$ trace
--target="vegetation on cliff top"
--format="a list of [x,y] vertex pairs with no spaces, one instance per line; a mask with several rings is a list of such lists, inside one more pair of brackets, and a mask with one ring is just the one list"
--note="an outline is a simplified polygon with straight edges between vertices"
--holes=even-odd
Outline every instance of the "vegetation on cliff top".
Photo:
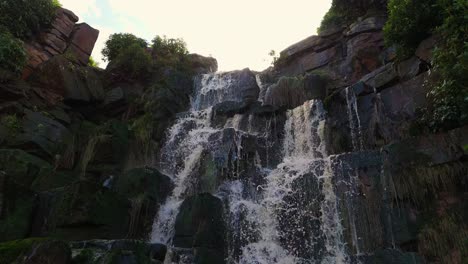
[[0,72],[6,72],[11,73],[15,75],[19,75],[23,69],[26,64],[27,55],[23,47],[23,43],[18,39],[14,38],[9,32],[0,32]]
[[430,83],[430,91],[428,95],[429,106],[423,117],[424,122],[433,130],[445,130],[461,126],[468,123],[468,75],[468,45],[467,41],[468,31],[468,2],[464,0],[420,0],[416,1],[398,0],[391,0],[388,5],[389,17],[384,29],[385,38],[387,45],[394,45],[397,50],[397,56],[401,61],[414,53],[420,42],[432,34],[438,35],[438,43],[433,53],[432,63],[433,67]]
[[55,17],[57,9],[61,4],[56,0],[0,0],[0,72],[2,77],[8,77],[8,75],[19,76],[26,64],[27,55],[22,42],[18,39],[27,40],[39,33],[40,29],[49,27],[53,21]]
[[0,26],[7,28],[15,37],[22,39],[27,39],[32,37],[39,32],[41,28],[45,28],[51,25],[54,19],[58,7],[60,7],[60,3],[56,0],[2,0],[0,3]]

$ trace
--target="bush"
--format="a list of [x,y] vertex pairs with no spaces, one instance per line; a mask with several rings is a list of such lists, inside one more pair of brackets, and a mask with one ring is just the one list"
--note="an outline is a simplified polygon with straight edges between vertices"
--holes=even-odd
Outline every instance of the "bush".
[[54,20],[57,8],[61,6],[57,0],[0,0],[0,26],[6,27],[15,37],[22,39],[27,39],[39,32],[41,28],[49,27]]
[[333,0],[331,7],[322,20],[321,24],[317,31],[319,34],[325,30],[333,26],[337,26],[346,25],[350,24],[355,21],[358,17],[366,15],[370,15],[375,12],[380,13],[384,12],[385,8],[385,4],[386,0],[371,0],[361,1],[337,0]]
[[437,0],[391,0],[388,4],[389,17],[384,29],[385,41],[388,46],[395,45],[398,58],[403,59],[413,55],[420,42],[429,36],[433,31],[436,26],[441,24],[442,16],[441,18],[442,10],[436,6]]
[[152,64],[151,56],[146,49],[141,47],[138,43],[135,43],[130,46],[122,50],[113,61],[113,67],[131,79],[140,79],[146,77],[150,71]]
[[115,34],[112,34],[105,44],[105,48],[101,51],[104,57],[104,60],[111,61],[115,60],[122,52],[132,46],[135,46],[141,48],[147,48],[147,44],[146,40],[139,38],[132,34],[126,33],[119,33]]
[[95,59],[91,56],[89,57],[88,66],[96,68],[99,68],[99,62],[95,61]]
[[27,61],[27,55],[24,49],[23,44],[20,40],[14,38],[11,34],[3,32],[4,33],[0,33],[0,71],[4,71],[18,75],[21,73]]
[[425,112],[425,119],[429,122],[429,126],[434,130],[444,130],[453,128],[468,124],[468,42],[465,40],[468,35],[468,15],[467,17],[468,6],[465,0],[438,0],[439,9],[446,11],[442,25],[435,30],[441,37],[441,41],[433,53],[433,60],[435,81],[428,96],[430,105],[428,111]]
[[464,125],[468,123],[468,74],[468,44],[465,39],[468,34],[468,6],[466,0],[391,0],[388,5],[389,13],[389,18],[384,28],[385,40],[388,45],[395,45],[397,49],[398,60],[413,55],[420,42],[432,33],[441,36],[433,53],[431,77],[429,83],[428,106],[423,116],[423,120],[433,131],[450,129]]
[[186,43],[182,39],[178,39],[156,36],[152,41],[152,53],[155,58],[155,67],[175,67],[182,66],[184,60],[188,54]]

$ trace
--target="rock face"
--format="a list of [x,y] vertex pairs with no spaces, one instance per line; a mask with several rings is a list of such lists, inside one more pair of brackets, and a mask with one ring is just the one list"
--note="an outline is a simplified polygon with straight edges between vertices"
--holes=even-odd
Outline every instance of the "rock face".
[[103,101],[105,96],[102,82],[98,75],[97,70],[91,67],[79,65],[70,61],[64,55],[60,55],[40,65],[30,79],[38,86],[42,88],[48,92],[53,93],[67,101],[75,101],[87,103],[95,101]]
[[180,209],[175,225],[174,246],[178,247],[195,249],[195,263],[224,263],[224,245],[225,247],[224,236],[225,232],[223,218],[223,207],[220,200],[208,194],[201,194],[185,200]]
[[83,65],[87,65],[90,56],[99,34],[99,31],[91,27],[86,23],[76,24],[79,19],[72,11],[61,8],[57,12],[56,19],[52,24],[51,28],[44,31],[40,34],[38,38],[31,41],[25,44],[26,49],[29,57],[27,65],[23,72],[23,79],[27,78],[39,65],[49,60],[56,55],[60,54],[67,53],[69,57],[74,57],[77,61]]
[[468,235],[466,213],[468,126],[432,135],[419,125],[420,112],[426,107],[431,54],[436,38],[425,40],[413,56],[404,61],[394,61],[393,49],[383,46],[382,27],[385,22],[384,1],[376,0],[335,1],[367,10],[370,6],[382,8],[347,24],[335,25],[284,50],[278,64],[260,73],[245,70],[217,73],[217,60],[193,54],[187,56],[187,71],[168,66],[144,80],[133,80],[85,65],[99,33],[85,24],[75,24],[78,19],[69,11],[61,9],[52,28],[31,44],[29,70],[35,70],[26,80],[0,82],[0,242],[0,259],[0,263],[198,263],[202,264],[249,263],[464,263],[466,252],[463,246]]

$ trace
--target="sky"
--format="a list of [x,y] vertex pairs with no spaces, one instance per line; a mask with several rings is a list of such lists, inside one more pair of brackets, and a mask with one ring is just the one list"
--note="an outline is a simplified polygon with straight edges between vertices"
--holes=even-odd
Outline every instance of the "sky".
[[272,59],[268,54],[273,49],[277,53],[291,45],[309,36],[314,35],[324,15],[331,5],[331,0],[191,0],[60,0],[64,8],[70,9],[80,17],[80,22],[85,22],[100,31],[100,35],[93,52],[92,56],[103,66],[101,51],[110,34],[124,32],[134,34],[149,41],[157,35],[184,39],[190,52],[213,57],[217,59],[220,71],[226,71],[247,68],[259,71],[263,70],[270,66]]

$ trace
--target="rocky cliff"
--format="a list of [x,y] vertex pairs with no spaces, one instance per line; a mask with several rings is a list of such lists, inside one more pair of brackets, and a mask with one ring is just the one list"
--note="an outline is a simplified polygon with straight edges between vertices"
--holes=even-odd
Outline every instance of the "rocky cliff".
[[216,60],[193,54],[188,56],[189,72],[166,67],[146,79],[130,79],[111,68],[104,70],[86,66],[98,32],[85,24],[75,24],[78,19],[71,11],[60,10],[52,27],[27,45],[30,59],[22,80],[0,82],[0,242],[0,263],[246,263],[462,263],[466,262],[467,213],[468,127],[461,127],[434,135],[421,128],[418,121],[427,102],[428,82],[432,65],[431,52],[437,41],[432,37],[422,42],[414,55],[406,60],[396,60],[395,49],[384,45],[382,30],[387,18],[386,1],[353,1],[355,10],[350,19],[323,27],[318,36],[312,36],[285,49],[274,66],[260,73],[245,70],[218,73]]

